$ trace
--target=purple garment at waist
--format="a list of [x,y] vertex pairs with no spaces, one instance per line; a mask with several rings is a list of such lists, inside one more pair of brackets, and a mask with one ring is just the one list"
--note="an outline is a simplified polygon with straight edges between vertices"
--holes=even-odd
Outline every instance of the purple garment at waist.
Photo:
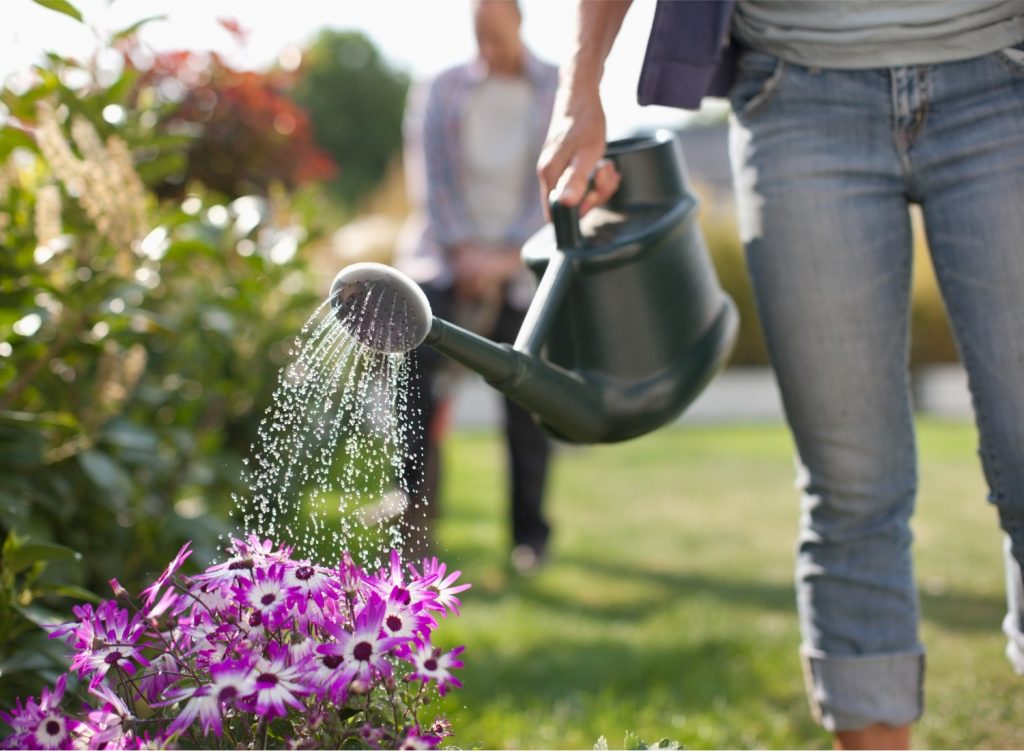
[[733,80],[735,48],[729,44],[729,31],[735,0],[658,0],[638,87],[638,102],[642,105],[662,105],[696,110],[704,96],[724,96]]

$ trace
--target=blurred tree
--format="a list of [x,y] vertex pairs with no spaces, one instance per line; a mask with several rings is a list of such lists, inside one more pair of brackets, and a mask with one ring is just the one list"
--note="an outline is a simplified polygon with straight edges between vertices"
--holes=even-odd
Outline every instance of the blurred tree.
[[307,113],[283,92],[288,83],[282,74],[239,71],[230,68],[217,54],[177,51],[159,54],[139,82],[144,86],[153,87],[158,95],[174,105],[162,121],[163,129],[170,133],[188,133],[192,136],[184,169],[167,180],[157,191],[163,196],[179,195],[188,182],[197,182],[231,197],[255,193],[266,196],[275,183],[293,189],[305,183],[330,179],[338,172],[332,158],[315,144]]
[[323,31],[305,53],[302,65],[297,73],[292,96],[309,114],[316,142],[332,156],[341,169],[331,184],[334,191],[349,207],[353,207],[381,182],[393,157],[399,153],[402,145],[402,117],[409,80],[407,75],[390,67],[372,43],[362,33]]

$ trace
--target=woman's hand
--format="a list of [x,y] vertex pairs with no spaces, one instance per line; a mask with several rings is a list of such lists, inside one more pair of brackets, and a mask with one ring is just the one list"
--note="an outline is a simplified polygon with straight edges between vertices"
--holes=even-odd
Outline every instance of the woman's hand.
[[607,0],[600,2],[579,1],[574,55],[563,69],[547,140],[540,157],[537,170],[545,210],[554,197],[565,205],[579,205],[581,216],[595,206],[604,203],[618,188],[620,177],[612,163],[603,160],[606,136],[606,121],[599,90],[605,62],[632,0]]
[[546,207],[550,199],[555,198],[565,205],[579,205],[581,215],[608,200],[618,187],[620,176],[611,162],[604,160],[606,120],[597,87],[579,87],[574,90],[570,84],[560,89],[547,140],[538,162],[538,174]]

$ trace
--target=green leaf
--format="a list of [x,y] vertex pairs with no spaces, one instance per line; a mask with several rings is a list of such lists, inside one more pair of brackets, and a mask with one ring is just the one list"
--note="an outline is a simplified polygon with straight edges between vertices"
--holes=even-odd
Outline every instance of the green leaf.
[[16,148],[24,148],[33,151],[37,150],[35,140],[28,134],[24,130],[8,125],[0,129],[0,161],[5,161]]
[[138,163],[136,169],[145,184],[150,185],[170,176],[183,173],[187,165],[186,155],[182,153],[165,153],[151,160]]
[[152,135],[147,132],[144,146],[146,151],[155,151],[159,152],[175,150],[178,151],[185,151],[189,145],[196,141],[196,137],[190,134],[182,133]]
[[19,672],[37,672],[52,667],[52,660],[47,656],[31,650],[22,650],[1,661],[0,662],[0,678]]
[[36,413],[0,410],[0,424],[7,423],[69,428],[76,429],[80,426],[75,416],[66,412],[40,412]]
[[[15,542],[14,546],[5,544],[4,557],[4,564],[14,573],[19,573],[41,562],[46,563],[57,561],[69,561],[76,562],[81,560],[81,555],[75,551],[67,547],[50,543],[35,542],[29,543]],[[8,543],[12,542],[9,537]]]
[[164,14],[144,18],[134,23],[129,26],[114,33],[111,38],[111,42],[116,42],[134,34],[143,26],[151,22],[156,21],[166,20],[167,16]]
[[41,6],[55,11],[71,17],[80,22],[85,22],[79,10],[66,0],[34,0],[35,3]]
[[102,602],[102,598],[92,591],[76,585],[51,583],[42,583],[31,588],[36,595],[53,595],[81,600],[96,603]]
[[99,500],[109,507],[120,510],[126,505],[132,488],[131,480],[123,468],[114,461],[108,455],[96,450],[91,450],[82,453],[78,457],[79,462],[85,473],[101,492]]
[[0,488],[0,523],[9,528],[13,526],[26,517],[31,509],[29,502],[19,494]]
[[4,88],[0,90],[0,100],[8,109],[11,115],[19,119],[34,122],[36,117],[36,103],[57,89],[57,78],[45,75],[48,71],[44,72],[37,70],[40,76],[40,80],[38,84],[27,92],[16,94],[10,89]]
[[65,618],[54,612],[42,607],[29,605],[30,606],[13,605],[12,608],[28,620],[38,626],[45,626],[59,624],[64,622]]
[[156,451],[159,445],[159,439],[155,431],[145,426],[136,424],[122,418],[115,418],[108,423],[103,432],[103,438],[110,444],[119,448],[139,452],[151,453]]

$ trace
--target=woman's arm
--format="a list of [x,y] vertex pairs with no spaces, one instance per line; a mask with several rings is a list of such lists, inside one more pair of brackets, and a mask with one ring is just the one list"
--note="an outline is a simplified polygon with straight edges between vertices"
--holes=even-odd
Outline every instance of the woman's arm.
[[[579,205],[582,213],[607,200],[618,186],[619,176],[610,163],[598,164],[604,152],[606,136],[606,122],[599,91],[605,63],[632,0],[606,0],[599,2],[580,0],[574,52],[571,59],[562,69],[555,107],[545,146],[540,157],[537,170],[545,205],[553,192],[564,205]],[[593,172],[593,184],[588,192],[586,185]]]

